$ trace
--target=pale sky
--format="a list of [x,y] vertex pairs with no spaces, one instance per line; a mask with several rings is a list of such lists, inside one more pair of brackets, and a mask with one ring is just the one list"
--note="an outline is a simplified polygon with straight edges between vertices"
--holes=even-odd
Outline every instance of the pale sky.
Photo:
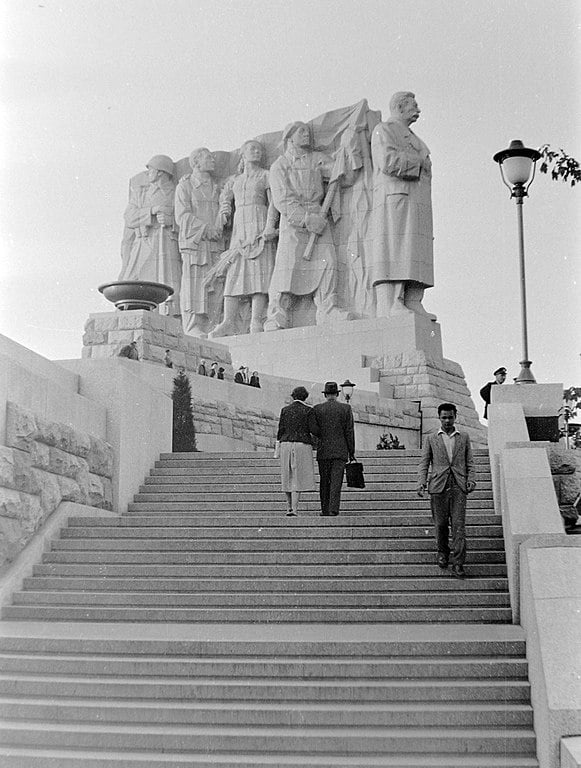
[[[387,118],[389,97],[397,90],[414,90],[423,113],[414,129],[432,150],[436,286],[427,292],[424,304],[440,321],[445,356],[461,364],[480,413],[479,390],[497,366],[506,365],[510,379],[517,375],[522,352],[516,211],[491,156],[517,138],[534,148],[546,142],[581,159],[581,3],[564,0],[553,6],[542,0],[247,0],[0,0],[3,80],[0,241],[0,332],[51,359],[80,358],[84,323],[90,313],[112,310],[96,287],[117,278],[128,181],[154,153],[180,158],[198,146],[227,150],[238,148],[244,140],[364,99]],[[537,174],[524,208],[530,358],[537,381],[581,386],[580,296],[581,191]]]

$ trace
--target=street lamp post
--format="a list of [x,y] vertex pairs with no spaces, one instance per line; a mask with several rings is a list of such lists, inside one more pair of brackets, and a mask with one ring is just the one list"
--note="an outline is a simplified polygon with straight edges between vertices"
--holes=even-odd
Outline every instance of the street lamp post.
[[521,298],[522,336],[523,358],[520,363],[521,369],[515,380],[515,384],[537,383],[531,370],[531,363],[529,359],[528,344],[525,265],[524,245],[523,208],[524,197],[528,196],[528,190],[533,181],[536,167],[536,162],[541,156],[537,150],[525,147],[521,140],[513,140],[508,148],[495,154],[493,158],[499,165],[503,183],[511,190],[511,197],[515,198],[517,209]]

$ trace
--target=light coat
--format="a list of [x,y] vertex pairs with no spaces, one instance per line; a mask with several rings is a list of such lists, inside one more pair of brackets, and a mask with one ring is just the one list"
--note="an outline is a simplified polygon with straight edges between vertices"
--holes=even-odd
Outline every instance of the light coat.
[[454,448],[451,462],[442,437],[437,433],[430,434],[425,439],[418,471],[418,484],[423,485],[427,484],[429,494],[434,494],[443,492],[450,473],[452,474],[458,486],[463,492],[467,493],[467,483],[475,480],[474,465],[470,438],[466,433],[460,432],[454,438]]

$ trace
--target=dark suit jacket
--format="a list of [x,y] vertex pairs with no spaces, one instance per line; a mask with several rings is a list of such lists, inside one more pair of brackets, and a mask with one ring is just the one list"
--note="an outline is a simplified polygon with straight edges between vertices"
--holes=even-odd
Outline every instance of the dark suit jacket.
[[312,408],[301,401],[295,400],[293,403],[283,408],[280,415],[277,436],[277,440],[281,442],[300,442],[308,444],[312,444],[311,435],[309,429],[309,418]]
[[484,418],[487,418],[488,407],[491,402],[491,388],[493,385],[497,385],[497,381],[491,381],[484,385],[480,390],[480,394],[485,403]]
[[354,455],[355,449],[354,423],[352,410],[349,405],[333,400],[326,400],[325,402],[315,405],[310,413],[309,424],[310,431],[319,439],[317,451],[317,460],[340,459],[347,461],[350,456]]
[[433,433],[427,436],[424,443],[418,473],[418,484],[425,484],[428,480],[428,471],[431,467],[428,485],[428,493],[441,493],[444,489],[450,471],[462,491],[467,492],[467,482],[475,480],[473,459],[470,439],[468,435],[462,432],[454,438],[455,443],[452,461],[449,460],[447,451],[442,438],[438,433]]

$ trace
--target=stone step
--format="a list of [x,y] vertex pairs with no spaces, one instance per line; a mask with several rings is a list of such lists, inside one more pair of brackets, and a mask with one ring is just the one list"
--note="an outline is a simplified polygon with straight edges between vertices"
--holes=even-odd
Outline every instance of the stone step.
[[[270,476],[238,474],[234,476],[221,473],[216,476],[197,475],[153,476],[146,477],[142,488],[147,489],[156,488],[162,490],[168,490],[175,486],[176,491],[185,489],[213,491],[218,481],[223,488],[240,487],[241,490],[249,491],[255,488],[260,491],[272,489],[273,485],[280,492],[280,472]],[[385,473],[375,473],[366,479],[366,489],[374,491],[391,491],[404,490],[415,492],[417,481],[415,475],[406,475],[401,477],[397,475],[386,476]],[[491,479],[478,474],[478,490],[491,490]]]
[[[279,500],[263,501],[253,499],[224,501],[218,500],[211,502],[211,510],[207,508],[210,502],[203,502],[203,508],[194,502],[175,501],[157,502],[152,501],[135,503],[131,501],[128,505],[128,511],[145,512],[143,511],[172,512],[178,511],[211,513],[226,512],[233,514],[244,512],[257,512],[268,513],[283,512],[286,506],[281,493]],[[383,510],[387,512],[391,511],[402,510],[406,513],[424,512],[429,515],[429,500],[415,499],[411,498],[393,501],[383,500],[371,501],[366,499],[361,501],[351,500],[348,495],[344,494],[341,500],[341,514],[347,516],[358,513],[364,516],[366,512]],[[486,499],[472,499],[468,498],[467,511],[481,512],[483,510],[493,511],[493,501]],[[320,509],[319,501],[301,500],[301,512],[309,512],[318,513]]]
[[[55,551],[44,553],[42,563],[118,563],[193,564],[197,563],[214,564],[281,564],[285,565],[300,564],[336,565],[375,564],[434,564],[435,556],[433,551],[347,552],[309,552],[293,551],[291,545],[286,549],[253,552],[209,551],[184,552],[167,550],[160,552],[153,551],[129,552],[115,550],[94,552],[90,551],[87,540],[87,549],[73,552]],[[505,563],[505,552],[497,549],[490,551],[473,551],[468,554],[467,564],[480,563]]]
[[[270,525],[262,525],[250,522],[245,527],[238,519],[236,526],[194,525],[189,520],[187,525],[171,525],[170,517],[166,526],[153,525],[147,526],[147,519],[142,520],[143,525],[130,525],[130,520],[117,521],[108,517],[109,525],[97,525],[71,526],[61,531],[61,538],[115,538],[119,539],[128,538],[133,540],[156,537],[163,538],[190,538],[214,540],[233,536],[258,541],[277,539],[291,540],[327,538],[331,535],[337,540],[346,539],[366,539],[407,538],[414,537],[421,538],[432,537],[432,522],[428,517],[412,520],[404,516],[395,516],[379,525],[346,525],[339,517],[319,518],[312,525],[304,524],[300,518],[283,517],[271,519]],[[489,525],[471,521],[479,518],[467,518],[466,529],[468,541],[476,537],[502,537],[502,526],[496,516],[492,516]]]
[[[179,489],[175,491],[161,491],[154,489],[134,495],[135,502],[147,502],[151,501],[166,502],[178,501],[202,503],[213,506],[222,502],[249,503],[284,503],[283,493],[277,488],[268,489],[263,491],[253,486],[246,490],[246,486],[231,487],[217,484],[210,492],[199,490],[193,492]],[[362,491],[350,489],[345,492],[345,500],[353,504],[358,503],[380,502],[384,505],[399,501],[408,501],[411,491],[377,491],[366,489]],[[490,491],[476,489],[470,496],[471,506],[476,506],[475,502],[491,501]],[[309,503],[318,503],[318,496],[314,491],[301,493],[301,506],[308,508]],[[429,505],[429,499],[424,502]]]
[[364,680],[357,679],[303,680],[237,677],[232,680],[217,678],[199,679],[146,676],[142,677],[118,677],[58,675],[0,674],[0,696],[52,697],[56,698],[76,696],[82,699],[133,700],[155,699],[169,702],[202,701],[269,701],[283,704],[289,702],[340,702],[353,703],[430,702],[452,703],[496,702],[527,703],[531,700],[529,681],[516,679],[473,679],[465,680],[452,678]]
[[351,727],[356,726],[379,727],[489,727],[532,728],[532,708],[522,704],[495,704],[470,703],[437,705],[426,703],[390,704],[320,703],[287,703],[283,710],[279,703],[171,702],[161,702],[154,700],[130,702],[110,702],[106,700],[80,700],[76,698],[36,698],[23,701],[17,697],[0,697],[0,718],[8,722],[15,720],[73,722],[84,724],[89,722],[127,724],[237,726],[273,726],[277,727],[302,726],[307,723],[312,727]]
[[[1,652],[0,657],[0,672],[6,680],[18,673],[24,673],[28,676],[76,676],[124,678],[128,683],[145,678],[183,678],[201,683],[230,681],[240,684],[256,679],[263,685],[274,679],[282,684],[288,681],[327,681],[336,685],[349,682],[361,684],[366,680],[391,683],[398,680],[410,681],[449,680],[484,680],[501,683],[511,680],[526,680],[528,662],[523,658],[506,656],[423,656],[384,658],[318,658],[281,656],[256,659],[238,656],[199,656],[190,658],[147,655],[132,657],[114,655],[62,654],[38,654]],[[438,694],[434,700],[441,700]]]
[[[300,531],[307,528],[309,537],[315,529],[325,532],[325,536],[340,534],[346,529],[350,531],[368,533],[385,526],[423,525],[425,520],[431,520],[430,509],[423,508],[414,513],[397,510],[390,512],[380,511],[368,514],[343,513],[331,520],[322,519],[319,510],[310,514],[304,514],[302,509],[296,519],[288,519],[286,515],[286,507],[273,514],[258,513],[241,515],[234,513],[218,513],[206,511],[178,512],[161,511],[156,514],[149,512],[140,512],[146,505],[140,504],[134,513],[103,517],[70,517],[66,528],[60,530],[65,531],[84,529],[111,528],[118,530],[128,527],[135,528],[157,526],[169,529],[187,527],[219,529],[246,528],[252,531],[269,529],[275,532]],[[503,517],[494,513],[493,509],[468,509],[466,515],[467,525],[501,525]]]
[[[287,592],[299,593],[316,591],[333,593],[337,591],[337,580],[323,577],[315,580],[295,578],[280,579],[274,578],[223,578],[219,579],[189,578],[154,578],[147,576],[126,578],[102,577],[39,577],[26,577],[23,587],[30,590],[113,591],[199,592],[223,591],[246,592]],[[426,590],[426,578],[397,578],[343,578],[340,585],[342,593],[354,592],[421,592]],[[456,580],[444,578],[438,579],[437,592],[470,591],[504,592],[508,590],[507,578],[498,577],[494,578],[471,577],[459,584]],[[441,574],[433,568],[434,577]],[[437,585],[430,585],[434,590]]]
[[[247,482],[242,482],[233,478],[230,482],[226,482],[222,479],[213,481],[181,483],[171,482],[172,478],[165,477],[163,482],[152,482],[163,478],[147,478],[145,484],[140,486],[138,495],[157,493],[162,493],[178,495],[184,493],[199,495],[209,495],[213,497],[218,493],[234,493],[243,496],[247,494],[281,494],[280,477],[275,481],[258,483],[255,478],[247,478]],[[375,499],[379,497],[391,499],[397,499],[406,498],[410,493],[415,495],[416,487],[416,480],[411,480],[407,482],[398,481],[393,483],[366,481],[365,490],[361,492],[361,499],[369,497]],[[480,499],[489,498],[492,489],[490,482],[478,484],[476,491],[472,494],[472,498]],[[301,499],[319,499],[318,490],[301,492]],[[356,489],[346,489],[345,493],[349,494],[350,499],[355,498]]]
[[34,751],[21,748],[0,748],[3,768],[87,768],[180,768],[259,768],[504,768],[538,768],[538,762],[530,756],[516,754],[506,755],[479,754],[443,755],[417,754],[413,755],[351,756],[330,755],[308,756],[292,754],[274,756],[254,753],[240,756],[214,753],[168,753],[153,755],[142,752],[120,753],[71,750],[64,751],[43,749]]
[[398,753],[470,752],[494,755],[532,752],[535,747],[534,733],[530,729],[506,728],[372,727],[343,726],[340,730],[330,727],[269,727],[153,726],[64,723],[22,722],[0,723],[0,740],[5,745],[35,747],[99,749],[104,742],[113,750],[143,750],[162,754],[166,751],[187,750],[225,751],[239,755],[252,750],[271,755],[285,753],[309,755],[316,754],[340,754],[375,755],[379,752]]
[[[208,578],[216,579],[225,578],[267,578],[284,579],[293,578],[304,579],[371,578],[432,578],[436,575],[441,575],[435,565],[347,565],[325,566],[324,577],[319,566],[302,565],[294,566],[281,565],[249,566],[236,565],[232,566],[208,565],[125,565],[55,564],[37,564],[33,568],[33,576],[69,576],[76,577],[87,576],[91,577],[160,578],[183,577],[191,579]],[[475,578],[506,577],[506,567],[501,564],[475,564],[471,566],[469,576]]]
[[[175,471],[176,475],[188,474],[193,478],[206,476],[211,477],[226,477],[235,476],[246,477],[250,475],[259,476],[266,475],[270,477],[280,479],[280,462],[264,460],[260,462],[231,464],[218,462],[211,464],[205,464],[174,460],[172,461],[156,461],[150,472],[150,476],[161,476]],[[376,475],[381,475],[387,479],[391,479],[394,475],[411,476],[415,478],[418,471],[419,461],[410,461],[406,463],[364,461],[364,472]],[[489,461],[475,461],[474,468],[477,478],[491,473]]]
[[[270,538],[267,543],[263,540],[243,539],[214,539],[210,545],[206,539],[162,538],[142,538],[136,539],[103,537],[98,539],[94,538],[67,538],[55,539],[50,542],[50,551],[44,554],[46,558],[51,552],[74,552],[81,551],[90,552],[96,555],[101,551],[148,552],[152,555],[167,552],[226,552],[231,554],[260,552],[286,554],[295,557],[298,552],[328,554],[336,553],[340,556],[371,553],[386,555],[391,551],[418,552],[434,552],[433,539],[423,538],[372,539],[366,538],[348,539],[344,538],[308,539]],[[503,541],[497,537],[483,538],[471,538],[469,545],[470,554],[481,551],[504,551]]]
[[492,607],[510,607],[509,598],[506,592],[474,592],[462,589],[457,592],[393,592],[383,593],[351,592],[347,593],[311,592],[306,593],[270,592],[263,593],[247,592],[199,592],[187,594],[149,591],[145,592],[130,591],[126,592],[36,591],[15,592],[12,597],[12,604],[18,606],[93,607],[123,607],[139,609],[147,607],[160,611],[164,609],[218,608],[297,609],[305,608],[312,609],[395,609],[407,606],[411,609],[427,608]]
[[462,623],[503,623],[512,621],[512,613],[509,607],[456,607],[443,609],[426,607],[410,608],[276,608],[220,608],[123,608],[80,606],[29,606],[9,605],[2,608],[2,618],[15,621],[67,621],[125,622],[236,623],[243,622],[266,623],[327,623],[380,622],[421,623],[425,622]]

